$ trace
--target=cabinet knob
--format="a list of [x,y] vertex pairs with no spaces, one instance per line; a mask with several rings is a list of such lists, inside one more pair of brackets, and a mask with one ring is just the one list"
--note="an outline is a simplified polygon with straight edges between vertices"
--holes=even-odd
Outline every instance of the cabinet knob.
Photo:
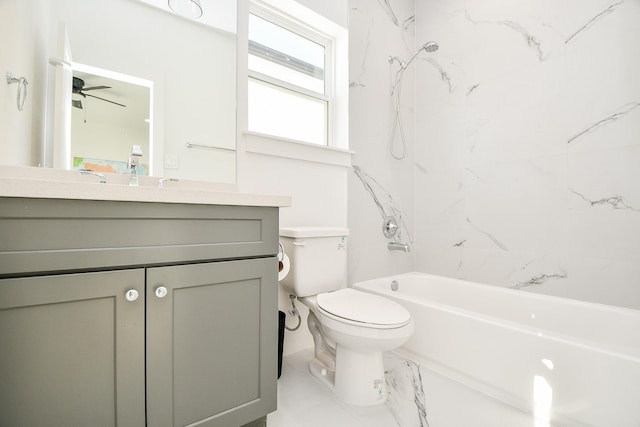
[[156,297],[161,298],[163,298],[167,296],[168,292],[167,288],[164,286],[160,285],[155,288],[155,293]]
[[139,292],[135,289],[130,289],[125,292],[125,297],[127,301],[132,302],[137,300],[139,296]]

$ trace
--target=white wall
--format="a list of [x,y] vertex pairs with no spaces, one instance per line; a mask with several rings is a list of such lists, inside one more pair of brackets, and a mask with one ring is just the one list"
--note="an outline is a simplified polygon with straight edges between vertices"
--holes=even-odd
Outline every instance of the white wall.
[[508,1],[424,0],[416,2],[416,38],[419,43],[433,38],[440,43],[440,50],[429,59],[423,55],[418,63],[416,110],[416,269],[495,285],[640,309],[640,137],[640,3],[597,0],[554,2]]
[[[10,19],[3,19],[0,28],[0,40],[4,40],[0,59],[0,136],[0,164],[10,165],[38,166],[42,160],[42,110],[46,81],[46,62],[42,53],[47,47],[46,33],[42,31],[42,25],[47,8],[45,3],[36,7],[22,0],[3,0],[0,4],[0,17],[10,17]],[[6,71],[10,71],[17,77],[25,77],[28,82],[26,99],[23,111],[17,109],[17,84],[7,85],[6,80]]]

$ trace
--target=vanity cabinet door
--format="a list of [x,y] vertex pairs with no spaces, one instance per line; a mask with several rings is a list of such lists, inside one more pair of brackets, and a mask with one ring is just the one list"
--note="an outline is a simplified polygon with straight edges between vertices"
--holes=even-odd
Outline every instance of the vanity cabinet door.
[[149,427],[182,426],[198,423],[202,426],[241,426],[257,419],[276,409],[277,340],[277,261],[275,257],[266,258],[151,268],[147,270],[147,419]]
[[145,426],[144,397],[144,269],[121,271],[5,279],[0,280],[0,426]]

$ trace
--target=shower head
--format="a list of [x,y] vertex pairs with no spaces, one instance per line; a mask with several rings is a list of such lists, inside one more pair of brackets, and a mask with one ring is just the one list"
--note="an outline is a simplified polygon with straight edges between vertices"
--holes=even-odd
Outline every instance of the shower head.
[[[405,69],[415,58],[419,53],[423,50],[430,53],[437,51],[439,47],[437,43],[433,41],[429,41],[418,48],[409,58],[406,62],[401,62],[401,69]],[[396,58],[389,58],[390,63]]]
[[438,44],[437,43],[433,41],[429,41],[421,46],[420,49],[422,49],[426,51],[427,52],[434,52],[438,50],[439,48]]

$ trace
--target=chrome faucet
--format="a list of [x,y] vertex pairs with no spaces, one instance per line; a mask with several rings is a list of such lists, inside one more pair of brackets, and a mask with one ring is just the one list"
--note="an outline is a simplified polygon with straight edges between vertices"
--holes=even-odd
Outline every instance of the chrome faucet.
[[140,145],[133,145],[131,155],[128,160],[129,178],[129,186],[139,186],[138,174],[139,176],[139,159],[142,155],[142,151]]
[[180,181],[176,178],[161,178],[158,182],[157,187],[160,188],[164,188],[164,183],[168,181],[171,182],[176,182]]
[[138,162],[137,158],[131,157],[128,159],[129,181],[129,185],[132,186],[137,186],[139,185],[138,174]]
[[86,175],[91,175],[95,176],[99,178],[99,183],[103,184],[107,182],[104,174],[85,169],[81,169],[80,172],[81,174]]
[[410,246],[408,243],[402,244],[404,243],[394,242],[389,242],[387,246],[389,250],[399,250],[403,251],[407,253],[410,252]]

